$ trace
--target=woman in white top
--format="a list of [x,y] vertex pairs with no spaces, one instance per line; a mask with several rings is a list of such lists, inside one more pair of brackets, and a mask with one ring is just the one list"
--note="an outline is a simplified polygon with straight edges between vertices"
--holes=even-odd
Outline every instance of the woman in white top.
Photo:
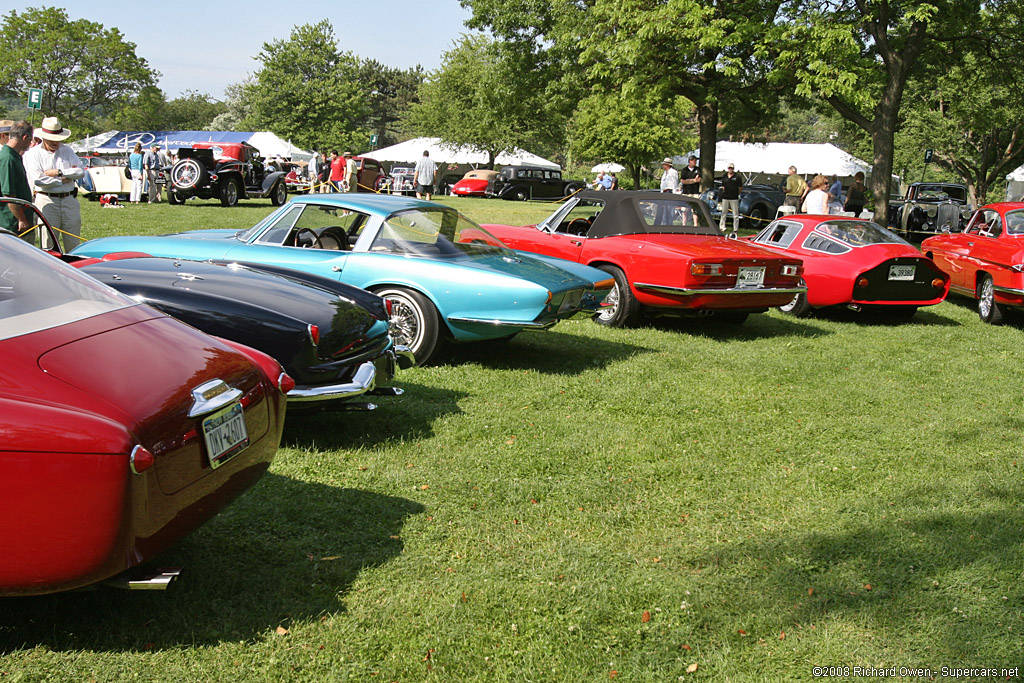
[[828,182],[825,176],[819,174],[814,177],[811,184],[811,190],[805,197],[802,208],[803,213],[810,214],[828,214],[829,193],[824,189],[828,186]]

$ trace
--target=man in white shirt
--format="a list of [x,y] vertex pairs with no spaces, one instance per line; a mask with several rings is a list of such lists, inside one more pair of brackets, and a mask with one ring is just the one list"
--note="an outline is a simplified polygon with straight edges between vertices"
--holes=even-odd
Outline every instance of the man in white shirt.
[[662,163],[664,171],[661,178],[660,191],[664,193],[678,193],[679,189],[679,176],[677,170],[673,167],[671,158],[665,158]]
[[[75,181],[86,174],[82,162],[70,148],[61,142],[70,136],[70,130],[62,127],[58,117],[45,117],[40,128],[35,129],[35,136],[43,141],[25,152],[23,158],[26,174],[35,194],[35,203],[45,218],[63,236],[64,252],[69,251],[78,245],[81,231],[81,216]],[[46,231],[41,231],[43,249],[52,248]]]
[[422,156],[416,164],[413,181],[416,191],[417,198],[423,198],[424,194],[426,200],[430,202],[436,170],[436,165],[429,157],[429,151],[425,149]]
[[160,150],[160,145],[154,144],[149,151],[144,154],[143,161],[143,170],[146,176],[148,183],[148,199],[149,203],[160,203],[160,187],[157,182],[158,177],[158,173],[161,167]]

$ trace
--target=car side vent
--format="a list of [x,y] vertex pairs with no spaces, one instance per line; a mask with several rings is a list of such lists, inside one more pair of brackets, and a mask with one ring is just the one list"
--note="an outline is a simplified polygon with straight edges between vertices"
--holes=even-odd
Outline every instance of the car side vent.
[[840,254],[848,252],[851,248],[817,234],[811,233],[803,243],[803,248],[811,250],[834,254]]

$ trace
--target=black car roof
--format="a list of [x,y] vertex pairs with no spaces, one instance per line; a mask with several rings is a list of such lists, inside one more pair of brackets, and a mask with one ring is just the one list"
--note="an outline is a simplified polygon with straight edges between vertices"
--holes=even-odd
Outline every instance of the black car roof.
[[[603,191],[585,190],[576,195],[579,199],[603,202],[604,207],[594,220],[593,224],[587,233],[589,237],[603,237],[628,234],[667,233],[704,234],[715,235],[720,234],[714,225],[706,206],[697,195],[689,195],[648,191],[629,191],[621,190]],[[641,210],[644,202],[672,203],[696,212],[702,219],[699,226],[685,226],[654,223],[649,224]],[[657,211],[654,216],[672,215],[667,211]]]

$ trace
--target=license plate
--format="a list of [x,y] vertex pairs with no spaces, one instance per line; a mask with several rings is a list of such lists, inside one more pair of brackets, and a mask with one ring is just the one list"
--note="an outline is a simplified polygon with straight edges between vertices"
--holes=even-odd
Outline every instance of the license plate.
[[739,267],[736,284],[737,288],[755,288],[763,286],[765,271],[765,267]]
[[246,448],[250,444],[241,404],[236,402],[204,419],[202,424],[204,437],[211,466],[215,469]]
[[888,280],[893,281],[912,281],[914,278],[916,270],[916,266],[912,265],[890,265]]

